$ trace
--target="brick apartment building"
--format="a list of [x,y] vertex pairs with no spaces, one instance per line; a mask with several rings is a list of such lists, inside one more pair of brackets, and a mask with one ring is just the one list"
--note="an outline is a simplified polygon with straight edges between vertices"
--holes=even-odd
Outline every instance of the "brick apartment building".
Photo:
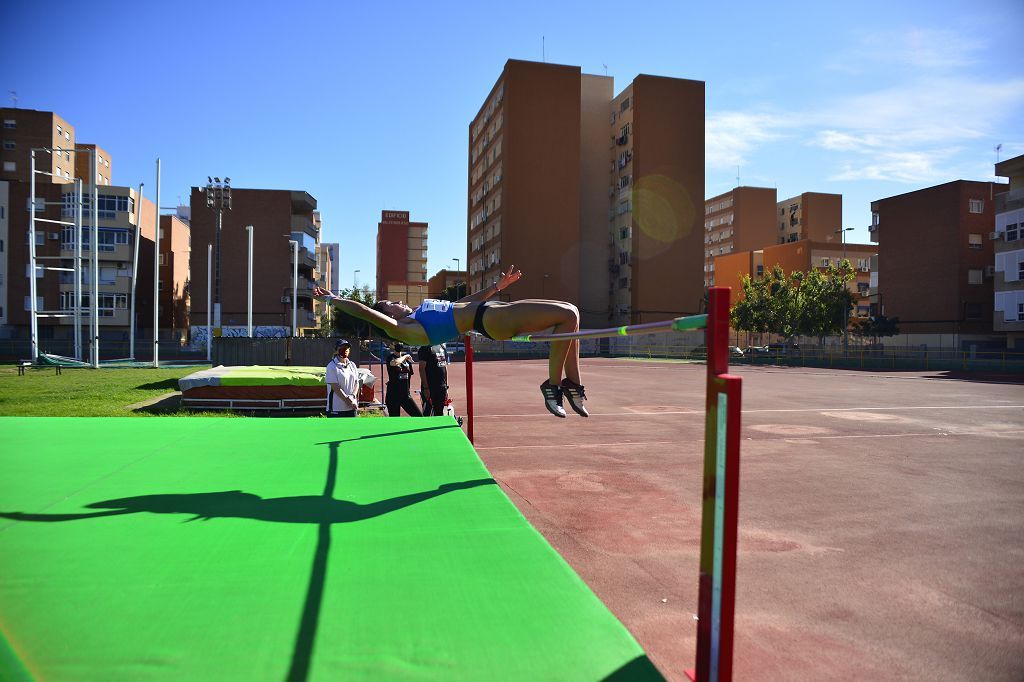
[[741,282],[743,275],[758,279],[777,264],[787,273],[795,271],[807,272],[814,268],[824,271],[831,265],[837,264],[844,258],[848,258],[855,270],[855,279],[848,283],[848,288],[857,294],[856,304],[851,317],[867,317],[870,313],[869,291],[871,280],[871,261],[878,253],[879,247],[873,244],[841,244],[839,240],[817,241],[803,239],[798,241],[766,246],[761,249],[733,253],[715,257],[717,284],[733,288],[732,302],[736,302],[742,291]]
[[1007,349],[1018,351],[1024,350],[1024,154],[996,164],[995,175],[1009,178],[1009,187],[995,196],[995,229],[992,233],[995,254],[994,277],[994,331],[1006,334]]
[[[248,314],[248,225],[253,225],[253,316],[254,334],[260,336],[292,334],[293,254],[290,240],[298,241],[297,329],[300,334],[319,325],[318,313],[321,306],[312,296],[313,288],[327,283],[322,281],[318,270],[317,251],[321,228],[314,220],[317,201],[305,191],[232,188],[232,208],[223,212],[221,240],[221,271],[220,282],[221,330],[213,329],[214,335],[242,335],[246,333]],[[214,283],[208,280],[208,246],[216,244],[216,210],[207,207],[205,188],[191,187],[190,202],[192,252],[191,308],[193,338],[205,337],[208,285],[216,289],[216,246],[213,256]],[[216,307],[216,293],[211,297]]]
[[779,244],[807,239],[824,243],[833,239],[842,226],[842,196],[838,194],[806,192],[797,196],[777,202],[777,216],[778,230],[775,242]]
[[461,284],[465,284],[467,280],[467,273],[463,270],[454,270],[442,269],[428,280],[427,287],[428,298],[436,298],[440,297],[446,288]]
[[994,247],[989,235],[995,223],[994,200],[996,193],[1006,191],[1006,186],[988,182],[958,180],[951,182],[875,201],[871,205],[872,216],[871,237],[879,245],[877,300],[872,302],[873,313],[899,318],[901,333],[979,335],[990,339],[993,328],[993,303]]
[[777,189],[767,188],[742,186],[705,200],[704,236],[704,286],[716,285],[715,272],[717,258],[731,253],[754,251],[777,242],[778,231],[776,227]]
[[613,78],[582,73],[579,67],[509,60],[469,126],[468,238],[470,294],[494,283],[506,266],[515,264],[525,275],[503,298],[560,298],[579,305],[584,326],[605,326],[610,323],[651,321],[700,310],[703,295],[698,200],[703,196],[704,82],[640,75],[615,97]]
[[321,242],[318,248],[317,254],[318,268],[321,278],[332,292],[338,292],[340,288],[340,243],[327,243]]
[[413,307],[419,305],[427,296],[427,279],[426,275],[428,224],[424,222],[410,222],[410,211],[383,210],[377,232],[376,299],[401,300]]
[[[110,155],[100,147],[77,142],[74,126],[53,112],[6,108],[0,110],[0,162],[0,324],[5,337],[28,340],[30,333],[29,232],[30,172],[32,149],[36,150],[36,189],[36,219],[73,223],[78,203],[74,193],[74,178],[82,179],[86,205],[83,210],[83,322],[87,331],[91,257],[91,213],[92,187],[88,183],[93,149],[97,154],[96,173],[99,246],[98,256],[100,348],[105,357],[130,355],[126,342],[129,338],[135,232],[140,226],[138,270],[135,285],[136,339],[152,338],[153,252],[156,234],[154,206],[132,188],[112,185]],[[36,270],[37,309],[44,312],[38,321],[41,351],[72,355],[75,318],[48,314],[69,315],[74,308],[74,274],[66,270]],[[187,286],[188,274],[187,225],[181,224],[171,231],[185,236],[169,240],[162,261],[175,264],[161,280],[167,283],[166,304],[160,311],[161,339],[187,336]],[[39,266],[73,268],[76,236],[74,226],[36,220],[36,250]],[[145,351],[149,346],[137,344],[136,349]],[[88,331],[82,333],[87,344]]]

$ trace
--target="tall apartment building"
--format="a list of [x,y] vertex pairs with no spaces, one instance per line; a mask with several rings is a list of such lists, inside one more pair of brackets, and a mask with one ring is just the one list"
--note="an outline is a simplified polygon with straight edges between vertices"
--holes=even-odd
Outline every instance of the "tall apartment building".
[[1024,346],[1024,154],[996,164],[995,175],[1010,179],[1007,191],[995,195],[995,229],[990,235],[994,240],[995,259],[994,272],[994,331],[1006,334],[1007,348],[1020,351]]
[[[52,112],[8,108],[0,109],[0,161],[0,322],[7,337],[28,339],[30,323],[29,241],[30,159],[36,147],[36,217],[52,221],[73,222],[77,203],[72,182],[76,177],[83,180],[84,199],[82,252],[85,258],[83,306],[89,306],[89,270],[92,244],[90,162],[93,150],[97,153],[96,173],[98,226],[99,332],[102,353],[114,343],[113,355],[126,355],[129,332],[133,274],[135,278],[136,335],[141,339],[152,335],[153,252],[156,235],[153,204],[144,198],[141,203],[134,188],[112,185],[110,154],[100,147],[77,142],[74,125]],[[76,236],[73,226],[36,220],[36,251],[40,267],[73,268]],[[36,269],[37,310],[47,313],[67,313],[74,309],[74,274],[68,271]],[[181,315],[182,305],[173,292],[183,292],[187,281],[187,254],[175,245],[176,252],[161,255],[177,264],[162,280],[168,282],[168,306],[161,308],[162,339],[170,336],[175,325],[179,339],[188,325]],[[39,317],[39,337],[43,351],[71,354],[74,334],[73,317]],[[132,269],[137,228],[140,232],[138,273]],[[136,346],[144,352],[149,346]]]
[[[76,175],[76,137],[74,127],[60,116],[52,112],[11,108],[0,108],[0,138],[0,180],[30,182],[30,161],[32,148],[47,148],[56,150],[52,153],[36,152],[36,169],[51,175],[37,175],[36,183],[71,183],[76,176],[88,183],[88,174]],[[82,154],[84,158],[88,161],[88,155]]]
[[428,228],[427,222],[410,222],[410,211],[383,210],[377,232],[376,299],[401,300],[414,307],[427,297],[427,282],[426,271]]
[[340,243],[329,243],[321,242],[317,250],[318,269],[321,275],[321,279],[327,283],[329,289],[333,292],[338,292],[340,289]]
[[705,201],[704,212],[705,247],[704,252],[704,286],[716,285],[715,262],[718,257],[736,252],[750,252],[778,242],[775,214],[777,206],[777,189],[741,186]]
[[797,196],[777,202],[777,218],[778,228],[775,242],[779,244],[806,239],[817,241],[828,241],[834,238],[836,233],[842,226],[842,195],[812,192],[806,192]]
[[175,335],[177,341],[188,342],[190,327],[190,285],[191,229],[189,224],[175,215],[164,215],[160,217],[159,244],[160,251],[159,268],[159,305],[161,325],[162,329]]
[[613,78],[582,73],[579,67],[509,60],[469,126],[468,238],[470,294],[494,283],[502,270],[513,264],[523,270],[524,278],[503,298],[559,298],[578,304],[585,327],[654,320],[700,310],[703,293],[697,203],[703,194],[704,86],[703,82],[640,75],[615,97]]
[[992,332],[994,254],[993,242],[988,237],[995,222],[993,205],[996,192],[1005,190],[1005,184],[958,180],[872,202],[871,239],[879,244],[878,271],[878,300],[872,313],[899,318],[902,333],[936,333],[983,334]]
[[[317,248],[321,232],[314,220],[317,201],[305,191],[232,188],[232,209],[223,211],[221,239],[221,272],[220,279],[221,331],[214,330],[213,334],[236,335],[245,333],[248,311],[248,225],[253,225],[253,325],[257,336],[287,335],[292,333],[293,253],[290,240],[297,241],[297,328],[299,333],[319,326],[317,314],[321,306],[311,295],[317,285],[324,285],[317,268]],[[192,338],[205,337],[208,285],[216,289],[216,246],[211,260],[208,246],[216,244],[216,211],[207,207],[204,187],[192,187],[190,198],[192,255],[191,270],[191,292]],[[207,275],[208,264],[212,265],[214,282],[210,282]]]

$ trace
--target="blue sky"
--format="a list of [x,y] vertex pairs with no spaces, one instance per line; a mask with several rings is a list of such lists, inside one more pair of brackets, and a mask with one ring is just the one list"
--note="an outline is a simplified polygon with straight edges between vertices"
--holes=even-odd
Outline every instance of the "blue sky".
[[703,80],[707,86],[706,197],[726,191],[737,184],[777,187],[780,199],[807,191],[842,193],[850,241],[867,242],[870,201],[956,179],[992,180],[997,143],[1003,159],[1024,153],[1024,59],[1020,59],[1024,4],[1019,0],[963,2],[753,2],[715,3],[671,2],[361,3],[347,2],[35,2],[4,0],[0,7],[0,82],[6,106],[15,90],[19,107],[56,111],[76,127],[79,141],[99,143],[113,155],[115,184],[155,186],[155,158],[163,159],[162,205],[173,205],[209,175],[231,176],[234,186],[306,190],[316,197],[325,220],[324,240],[342,242],[341,284],[372,283],[376,228],[381,209],[404,210],[430,224],[428,274],[465,260],[468,125],[509,57],[579,65],[586,73],[614,75],[616,93],[640,73]]

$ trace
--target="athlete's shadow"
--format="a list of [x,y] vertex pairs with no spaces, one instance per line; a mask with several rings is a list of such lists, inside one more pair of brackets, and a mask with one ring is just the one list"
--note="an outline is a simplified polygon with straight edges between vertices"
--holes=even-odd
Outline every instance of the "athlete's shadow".
[[0,512],[0,518],[31,522],[63,522],[140,513],[189,515],[187,521],[233,518],[253,519],[260,521],[317,525],[317,544],[313,557],[306,597],[286,678],[290,682],[302,682],[308,678],[326,579],[331,542],[330,527],[335,524],[356,522],[380,516],[455,491],[496,484],[491,478],[445,483],[434,489],[402,495],[367,504],[332,498],[338,471],[339,450],[343,443],[371,438],[402,435],[447,428],[458,428],[456,424],[398,431],[388,434],[377,434],[317,444],[328,446],[329,456],[325,486],[322,495],[267,498],[237,490],[216,492],[142,495],[94,502],[85,507],[102,511],[61,514],[51,514],[16,512]]
[[495,480],[487,478],[442,484],[435,489],[398,496],[367,504],[362,504],[323,495],[267,498],[237,490],[217,492],[143,495],[93,502],[85,507],[104,511],[58,514],[39,514],[16,512],[0,512],[0,518],[22,521],[45,522],[61,522],[140,513],[188,515],[188,521],[222,518],[244,518],[270,522],[320,524],[352,523],[383,515],[453,491],[494,484]]

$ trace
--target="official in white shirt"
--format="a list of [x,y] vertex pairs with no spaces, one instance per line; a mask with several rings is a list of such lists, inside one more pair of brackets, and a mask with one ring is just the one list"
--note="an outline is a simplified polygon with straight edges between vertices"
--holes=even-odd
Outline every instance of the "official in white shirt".
[[356,364],[349,359],[351,345],[347,340],[341,339],[336,342],[336,354],[326,366],[325,382],[327,386],[327,417],[355,417],[357,413],[359,384]]

